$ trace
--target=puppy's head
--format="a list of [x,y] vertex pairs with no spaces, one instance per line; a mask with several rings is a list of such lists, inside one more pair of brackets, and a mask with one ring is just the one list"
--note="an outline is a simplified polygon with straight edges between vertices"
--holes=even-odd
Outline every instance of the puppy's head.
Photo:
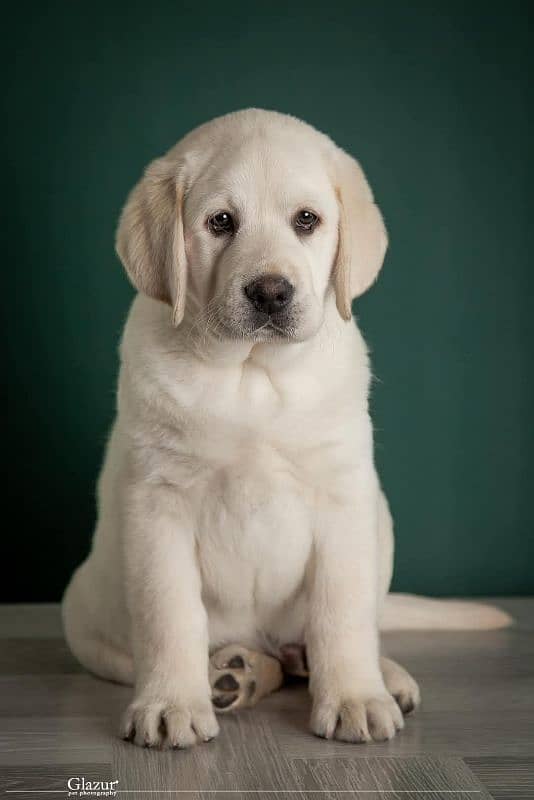
[[202,320],[213,335],[221,338],[248,339],[254,342],[280,340],[302,341],[316,333],[323,321],[325,300],[331,286],[335,291],[337,307],[343,319],[350,320],[352,299],[366,290],[379,272],[388,242],[382,220],[360,166],[327,137],[302,122],[286,115],[252,109],[224,116],[194,130],[162,158],[152,163],[130,196],[121,216],[117,236],[117,251],[136,289],[171,306],[173,325],[179,325],[185,313]]

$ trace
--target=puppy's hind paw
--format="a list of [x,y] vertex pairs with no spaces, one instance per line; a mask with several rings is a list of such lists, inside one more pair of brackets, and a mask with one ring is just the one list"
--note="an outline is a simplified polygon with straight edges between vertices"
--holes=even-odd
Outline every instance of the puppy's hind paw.
[[277,659],[262,653],[252,651],[238,645],[228,645],[215,653],[210,657],[209,675],[212,692],[212,703],[217,712],[222,713],[255,705],[262,697],[279,688],[283,680],[282,669]]
[[403,713],[407,715],[416,710],[420,704],[421,700],[420,690],[417,683],[409,673],[401,665],[390,659],[382,657],[380,661],[384,682],[389,693],[393,696]]

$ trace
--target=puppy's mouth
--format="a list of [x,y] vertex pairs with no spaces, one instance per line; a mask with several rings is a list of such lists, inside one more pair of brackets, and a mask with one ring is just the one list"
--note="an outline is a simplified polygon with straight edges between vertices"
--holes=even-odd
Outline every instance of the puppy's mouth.
[[228,319],[224,321],[223,329],[219,328],[220,332],[228,338],[236,340],[246,340],[254,342],[267,342],[277,340],[290,341],[296,338],[296,321],[291,314],[276,314],[270,315],[257,313],[250,315],[246,315],[238,319]]
[[262,335],[268,336],[271,338],[292,338],[294,331],[294,327],[287,321],[280,323],[275,321],[272,317],[268,317],[268,319],[253,329],[252,334],[254,337]]

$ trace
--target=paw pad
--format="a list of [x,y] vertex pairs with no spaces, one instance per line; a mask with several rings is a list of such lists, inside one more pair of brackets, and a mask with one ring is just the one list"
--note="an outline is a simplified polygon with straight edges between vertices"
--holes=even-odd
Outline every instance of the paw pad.
[[215,681],[213,688],[223,692],[230,692],[235,691],[239,689],[239,683],[231,673],[227,673]]
[[256,689],[256,684],[252,668],[239,653],[228,653],[219,650],[210,661],[210,681],[212,689],[212,703],[217,711],[229,711],[235,708],[249,705]]
[[225,695],[216,695],[212,697],[212,702],[216,709],[221,710],[230,709],[239,698],[239,694],[227,694]]

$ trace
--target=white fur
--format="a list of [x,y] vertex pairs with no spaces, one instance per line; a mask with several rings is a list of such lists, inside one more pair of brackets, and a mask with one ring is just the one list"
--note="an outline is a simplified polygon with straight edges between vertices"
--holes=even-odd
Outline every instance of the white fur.
[[[393,548],[391,517],[374,468],[372,428],[368,413],[369,369],[366,347],[355,323],[341,319],[358,285],[366,289],[379,270],[385,247],[384,230],[363,172],[328,139],[300,121],[271,112],[253,110],[225,116],[193,132],[153,166],[129,199],[118,234],[118,250],[133,281],[142,290],[133,303],[122,341],[117,415],[98,488],[99,517],[91,554],[76,572],[64,598],[65,631],[72,650],[89,669],[112,680],[135,684],[135,698],[127,716],[148,740],[165,717],[169,743],[183,747],[216,734],[208,677],[208,652],[231,642],[275,654],[284,643],[306,643],[313,699],[312,728],[317,734],[355,741],[390,738],[402,724],[400,711],[385,687],[379,663],[378,619],[391,579]],[[283,274],[296,286],[294,319],[287,333],[252,331],[242,285],[265,270]],[[239,231],[230,243],[214,237],[206,227],[207,215],[229,207],[240,220]],[[426,606],[418,616],[417,601],[403,600],[416,627],[455,621],[454,606]],[[313,235],[299,239],[291,225],[293,214],[302,206],[319,212],[322,223]],[[389,598],[383,609],[385,627],[403,626]],[[489,609],[482,628],[506,623],[505,616]]]

